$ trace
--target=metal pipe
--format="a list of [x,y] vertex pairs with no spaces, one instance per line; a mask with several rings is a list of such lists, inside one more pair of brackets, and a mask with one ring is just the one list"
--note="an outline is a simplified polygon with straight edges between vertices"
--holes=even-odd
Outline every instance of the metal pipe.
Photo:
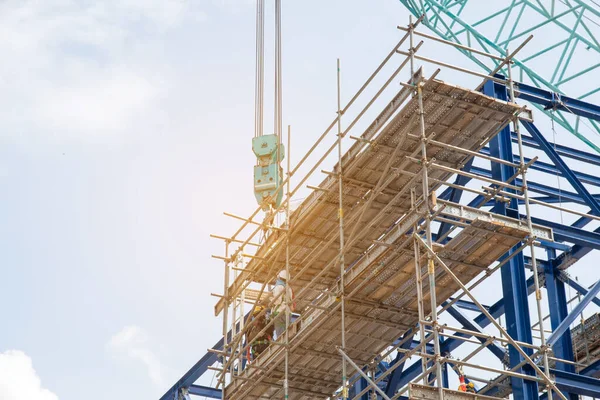
[[[223,298],[225,305],[223,311],[223,324],[222,328],[223,332],[223,348],[225,351],[227,344],[228,322],[228,314],[229,302],[228,298],[229,280],[229,248],[230,242],[226,240],[225,247],[225,256],[226,260],[224,262],[224,293]],[[227,374],[227,370],[225,366],[223,368],[223,372],[221,376],[221,381],[223,386],[222,395],[222,399],[225,400],[225,390]],[[228,354],[226,350],[223,356],[223,365],[227,360],[227,356]]]
[[[494,81],[500,83],[505,83],[505,80],[489,76],[485,74],[476,72],[468,69],[456,66],[446,63],[425,57],[419,56],[414,55],[414,58],[423,61],[427,62],[452,69],[467,73],[480,77],[486,78]],[[406,56],[410,56],[410,53],[398,50],[397,49],[397,53]]]
[[[419,261],[420,257],[419,247],[416,239],[413,239],[414,253],[414,257],[417,295],[417,301],[419,321],[423,321],[425,318],[423,307],[422,279],[421,269]],[[419,322],[419,327],[420,339],[421,343],[425,342],[425,335],[423,323]],[[414,210],[416,198],[414,187],[411,191],[411,206]],[[426,361],[422,358],[422,369],[425,370],[426,368]],[[413,230],[415,233],[417,230],[417,226],[415,223]],[[427,352],[426,347],[423,352]],[[426,385],[425,378],[424,377],[424,382]]]
[[[511,63],[512,65],[512,60],[516,55],[533,37],[531,34],[527,39],[520,44],[511,54],[508,54],[508,49],[506,49],[507,55],[502,62],[498,64],[494,70],[490,72],[489,76],[481,83],[477,87],[474,91],[479,91],[490,78],[488,77],[494,75],[501,70],[504,64],[508,64],[509,71],[509,75],[511,74],[510,69]],[[514,98],[510,101],[514,103]]]
[[[344,229],[343,206],[343,185],[342,146],[342,129],[341,120],[342,116],[341,105],[341,80],[340,61],[338,57],[337,62],[337,110],[338,116],[337,120],[338,134],[338,178],[339,200],[338,216],[339,224],[339,249],[340,271],[340,279],[339,296],[341,304],[341,351],[345,351],[346,342],[345,339],[345,303],[344,294],[345,290],[344,283],[345,265],[344,250]],[[346,362],[344,357],[342,357],[342,400],[348,398]]]
[[[432,326],[434,332],[434,344],[436,371],[436,375],[439,397],[440,400],[444,399],[443,389],[442,370],[439,358],[441,354],[439,338],[439,328],[437,318],[437,303],[436,294],[435,271],[433,259],[427,253],[427,267],[429,282]],[[433,243],[431,228],[431,220],[430,199],[428,175],[428,168],[422,168],[422,193],[426,216],[426,239],[429,246],[432,247]],[[427,152],[427,138],[425,128],[425,124],[422,87],[424,83],[418,82],[416,86],[418,102],[421,139],[422,165],[428,165]],[[435,192],[430,194],[435,197]]]
[[[289,398],[289,326],[291,319],[291,309],[290,300],[288,294],[291,291],[289,282],[290,272],[289,233],[286,236],[286,272],[287,278],[285,283],[286,299],[285,344],[285,364],[284,395],[286,400]],[[287,195],[286,208],[286,229],[290,230],[290,178],[288,180],[286,186]],[[287,147],[287,174],[289,178],[290,171],[291,137],[291,126],[288,124]]]
[[[452,42],[421,32],[414,30],[414,34],[422,37],[436,41],[441,43],[448,44],[454,47],[460,48],[471,52],[489,57],[496,60],[500,61],[504,60],[504,57],[497,56],[468,46],[457,43]],[[402,26],[397,26],[397,29],[404,31],[409,31],[409,29]]]

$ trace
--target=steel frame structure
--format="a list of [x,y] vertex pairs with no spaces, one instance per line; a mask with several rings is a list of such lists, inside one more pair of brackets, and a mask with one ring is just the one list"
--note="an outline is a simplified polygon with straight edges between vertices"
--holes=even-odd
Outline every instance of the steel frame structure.
[[[248,218],[229,215],[244,221],[232,237],[214,236],[225,242],[225,256],[212,256],[224,260],[224,290],[214,310],[223,316],[223,338],[163,395],[160,400],[179,400],[192,395],[214,398],[279,398],[289,389],[289,398],[398,399],[422,390],[441,400],[449,394],[448,368],[464,367],[473,382],[484,382],[479,394],[499,398],[511,392],[515,398],[531,399],[551,395],[564,399],[584,395],[600,397],[600,361],[576,362],[569,328],[589,303],[599,304],[600,282],[587,289],[571,279],[564,271],[592,250],[600,249],[600,229],[585,229],[591,222],[600,220],[599,197],[587,188],[600,186],[593,168],[600,166],[600,156],[548,142],[517,98],[545,108],[553,92],[513,81],[511,68],[520,64],[509,54],[502,58],[464,45],[460,49],[496,60],[497,67],[480,84],[481,95],[434,80],[438,71],[426,79],[417,61],[431,62],[416,55],[424,42],[414,43],[422,17],[402,30],[406,33],[345,107],[338,103],[338,116],[292,170],[288,160],[285,198],[280,211],[286,214],[285,222],[256,221],[260,208]],[[300,289],[297,295],[304,312],[285,330],[285,340],[273,343],[262,357],[248,364],[244,334],[252,322],[241,305],[263,298],[281,265],[294,272],[291,284]],[[373,261],[385,255],[404,258],[412,270],[410,280],[414,294],[411,309],[372,303],[359,295],[384,268],[385,263],[373,268]],[[310,335],[327,325],[325,320],[342,321],[338,332],[327,331],[338,344],[333,351],[314,355],[349,367],[352,373],[320,370],[321,380],[311,375],[310,366],[299,365],[296,350]],[[450,111],[460,104],[467,116],[475,109],[507,114],[490,135],[465,142],[460,129],[431,119],[441,107],[434,101],[442,101]],[[349,133],[380,95],[409,68],[409,79],[365,132],[356,138]],[[337,148],[338,163],[300,208],[290,214],[289,201]],[[322,217],[331,234],[299,241],[312,207],[320,201],[333,211]],[[386,147],[384,161],[379,161],[375,182],[355,180],[353,160]],[[401,55],[403,59],[363,109],[357,111],[350,108],[394,57]],[[477,286],[499,275],[503,297],[491,306],[483,305],[474,293]],[[600,116],[589,112],[598,107],[583,101],[562,111],[600,122]],[[578,219],[572,224],[554,222],[542,216],[550,210],[568,214]],[[575,308],[568,312],[565,284],[584,295]],[[566,180],[571,189],[563,190],[539,182],[544,175]],[[215,370],[219,382],[214,388],[195,384],[210,369]],[[474,359],[486,348],[500,366],[477,363]],[[303,177],[295,176],[312,154],[320,158]],[[544,291],[548,300],[551,326],[546,328],[541,305]],[[344,340],[344,333],[376,344],[359,347]],[[407,108],[408,130],[391,126]],[[382,283],[369,286],[392,295],[399,287]],[[591,170],[573,171],[564,159],[575,159]],[[449,314],[459,326],[441,325],[439,315]],[[341,144],[345,137],[355,141],[348,153],[342,155]],[[374,334],[372,327],[400,333],[394,337]],[[460,360],[451,356],[455,350],[468,347],[470,352]],[[308,390],[306,385],[330,387],[333,383],[339,390]],[[590,212],[581,212],[567,206],[571,203],[587,206]],[[528,296],[535,293],[536,310],[530,313]],[[355,111],[351,124],[342,130],[342,116],[346,118]],[[466,124],[463,131],[483,132],[483,124],[476,127]],[[477,375],[490,373],[498,376],[493,381]],[[366,312],[353,313],[358,301]],[[473,319],[460,309],[480,313]],[[363,268],[368,279],[356,280]],[[493,242],[500,253],[496,255],[488,244]],[[301,254],[304,265],[293,265]],[[365,350],[379,349],[364,358]],[[496,75],[506,65],[506,76]],[[265,234],[264,243],[257,243],[259,235]],[[550,162],[537,160],[542,153]],[[480,74],[460,68],[461,73]],[[401,50],[408,40],[408,51]],[[385,362],[396,351],[394,360]],[[337,136],[330,133],[337,126]]]

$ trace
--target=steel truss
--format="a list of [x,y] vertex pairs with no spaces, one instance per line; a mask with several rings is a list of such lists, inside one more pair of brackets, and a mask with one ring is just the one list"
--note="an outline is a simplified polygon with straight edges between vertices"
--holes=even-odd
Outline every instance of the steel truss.
[[[484,383],[478,394],[498,398],[512,392],[515,398],[534,399],[549,393],[563,399],[586,395],[600,397],[599,360],[576,363],[569,327],[589,303],[598,303],[599,283],[588,290],[575,282],[563,271],[600,244],[600,232],[584,229],[592,221],[600,220],[599,197],[587,188],[600,186],[592,167],[600,165],[599,156],[549,143],[533,122],[525,106],[515,104],[517,97],[536,104],[545,103],[548,92],[512,81],[513,57],[500,58],[477,49],[478,54],[496,59],[499,70],[483,77],[479,93],[435,80],[438,70],[426,78],[417,61],[442,63],[416,56],[423,43],[414,44],[422,18],[404,28],[404,36],[344,108],[338,104],[338,115],[293,170],[288,162],[285,199],[279,212],[285,212],[285,222],[279,225],[274,220],[256,221],[260,208],[246,219],[232,237],[214,236],[225,242],[224,264],[224,290],[214,310],[223,316],[223,337],[160,400],[177,400],[192,395],[226,399],[278,398],[305,399],[309,398],[396,399],[414,396],[440,398],[462,395],[449,391],[448,369],[465,368],[471,381]],[[280,269],[290,270],[301,315],[286,324],[284,339],[274,341],[258,359],[248,362],[245,334],[253,324],[242,305],[262,299]],[[361,136],[350,136],[353,128],[403,71],[409,78]],[[337,148],[339,162],[295,212],[289,212],[290,201]],[[491,306],[482,305],[473,291],[482,283],[500,275],[503,297]],[[351,107],[398,55],[402,59],[365,107],[357,111]],[[567,179],[571,190],[557,190],[530,178],[529,172]],[[541,209],[564,212],[578,219],[570,225],[541,219]],[[575,308],[568,313],[565,283],[584,295]],[[500,365],[483,365],[472,359],[487,348]],[[208,388],[195,382],[210,370],[216,370],[217,386]],[[549,305],[551,327],[546,327],[541,305],[544,286]],[[583,161],[591,170],[573,171],[564,159]],[[296,175],[312,155],[320,158],[303,177]],[[465,344],[472,351],[460,360],[452,356],[452,352]],[[568,111],[577,115],[595,107],[582,102]],[[448,313],[460,326],[441,325],[439,317]],[[568,208],[569,201],[587,206],[589,213]],[[543,152],[551,162],[542,163],[529,151]],[[535,293],[536,312],[529,311],[528,295]],[[354,140],[348,152],[341,154],[342,140]],[[458,308],[480,312],[474,319],[462,313]],[[506,65],[506,78],[495,74]],[[492,380],[479,376],[492,373],[498,376]],[[349,124],[342,130],[342,115]],[[498,321],[504,314],[505,324]]]
[[[588,82],[600,66],[600,44],[596,38],[600,36],[600,8],[597,0],[522,0],[490,2],[481,2],[473,0],[399,0],[415,16],[425,15],[424,24],[444,40],[457,44],[457,49],[485,71],[491,72],[498,66],[499,60],[508,55],[508,48],[512,47],[531,34],[535,35],[534,44],[514,58],[514,66],[520,82],[532,85],[545,97],[544,101],[536,101],[533,105],[599,153],[600,143],[596,135],[600,133],[600,120],[597,106],[579,100],[598,99],[597,94],[600,87],[589,88],[582,82]],[[571,109],[571,101],[574,107],[583,104],[591,107],[590,113],[575,113]],[[500,57],[481,58],[481,51],[500,55]],[[584,134],[583,124],[588,125],[590,134]],[[577,99],[564,96],[567,92]]]

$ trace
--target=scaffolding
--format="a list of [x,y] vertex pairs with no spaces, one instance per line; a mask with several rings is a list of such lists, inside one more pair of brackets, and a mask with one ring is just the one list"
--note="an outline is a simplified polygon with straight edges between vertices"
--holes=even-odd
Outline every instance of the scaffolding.
[[[348,103],[342,108],[340,66],[338,59],[338,93],[337,116],[293,169],[290,164],[291,134],[288,126],[287,174],[281,189],[286,191],[281,207],[273,212],[286,216],[280,224],[275,217],[259,221],[260,207],[248,218],[225,214],[243,221],[232,237],[212,236],[225,242],[224,262],[224,292],[215,306],[215,315],[222,315],[223,338],[219,348],[208,349],[218,363],[216,388],[223,399],[321,399],[408,398],[431,399],[493,398],[530,391],[544,391],[563,400],[571,396],[555,371],[558,365],[578,364],[552,351],[563,327],[547,330],[541,302],[545,264],[535,253],[556,251],[553,226],[536,222],[531,207],[557,210],[593,221],[600,217],[530,196],[527,173],[539,159],[525,157],[522,124],[532,136],[532,111],[515,101],[524,89],[511,76],[512,59],[530,38],[504,57],[437,39],[443,43],[495,59],[499,68],[487,75],[417,55],[424,42],[415,43],[415,36],[429,37],[417,30],[421,19],[399,28],[404,35]],[[532,271],[531,289],[535,294],[535,311],[538,341],[517,334],[497,321],[499,315],[479,301],[473,290],[493,275],[510,269],[524,278],[526,266]],[[255,359],[249,360],[247,333],[257,319],[245,313],[244,304],[272,304],[271,286],[282,269],[292,278],[285,282],[285,332]],[[437,79],[440,69],[426,77],[423,64],[432,64],[481,78],[482,82],[473,91]],[[448,367],[468,369],[468,379],[485,383],[476,395],[448,389]],[[359,135],[352,134],[372,106],[390,91],[397,91]],[[325,176],[294,211],[289,208],[292,198],[319,172]],[[487,323],[473,324],[461,321],[458,307],[465,302],[480,313]],[[504,369],[483,365],[473,360],[486,348],[504,363]],[[372,87],[378,76],[397,56],[402,58],[380,87]],[[451,355],[451,350],[463,343],[476,344],[474,350],[460,360]],[[398,373],[413,356],[421,359],[410,375]],[[452,326],[439,322],[444,313],[456,318],[463,326]],[[383,371],[376,372],[378,366],[396,351],[396,360]],[[353,107],[368,91],[375,93],[361,110]],[[330,172],[320,168],[337,151],[337,162]],[[474,159],[491,165],[491,175],[474,167]],[[290,285],[294,290],[298,314],[291,315]],[[459,204],[462,192],[474,197],[469,205]],[[517,144],[518,154],[505,153],[513,140]],[[392,86],[403,74],[408,76],[398,90]],[[530,328],[529,310],[522,310],[524,323]],[[478,372],[497,376],[493,379],[480,379]],[[505,65],[509,71],[506,77],[496,74]],[[496,334],[483,329],[484,325],[494,326]],[[600,286],[595,285],[588,295],[597,293]],[[342,143],[352,143],[344,153]],[[272,317],[263,333],[276,321]],[[183,387],[174,387],[176,397]],[[299,177],[302,167],[309,172]],[[312,156],[318,162],[307,165]],[[580,341],[575,350],[582,353]],[[528,261],[518,266],[517,259]],[[268,313],[267,306],[258,316]],[[577,365],[578,372],[587,366]]]

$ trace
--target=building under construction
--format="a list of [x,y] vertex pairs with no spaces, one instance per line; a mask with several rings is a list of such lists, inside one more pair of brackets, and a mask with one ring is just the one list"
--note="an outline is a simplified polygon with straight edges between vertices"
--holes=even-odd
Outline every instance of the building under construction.
[[[568,269],[600,245],[600,229],[592,230],[600,218],[599,196],[590,192],[600,185],[600,154],[553,143],[537,126],[538,117],[571,126],[566,114],[576,119],[574,141],[581,121],[596,128],[600,118],[600,107],[523,78],[526,67],[520,60],[532,36],[515,34],[511,50],[466,43],[438,33],[449,14],[468,32],[467,25],[452,8],[469,2],[428,1],[404,2],[416,17],[405,26],[399,26],[400,40],[346,105],[338,97],[337,116],[296,165],[290,165],[290,131],[282,132],[280,96],[276,102],[276,134],[262,135],[262,106],[257,106],[255,192],[259,205],[251,216],[239,217],[240,227],[232,236],[213,236],[224,243],[224,254],[212,256],[224,262],[224,292],[219,294],[214,313],[222,319],[223,336],[160,400],[178,400],[193,396],[228,399],[426,399],[513,398],[518,399],[600,397],[600,317],[596,314],[584,320],[581,313],[591,302],[600,306],[598,276],[586,276],[581,285],[568,274]],[[451,46],[489,67],[485,70],[470,70],[418,54],[427,40]],[[262,316],[268,317],[261,333],[270,332],[276,322],[271,305],[285,303],[284,332],[269,339],[264,351],[254,355],[248,333]],[[261,88],[264,4],[259,0],[257,19],[257,87]],[[437,79],[442,69],[476,78],[480,83],[470,89]],[[495,304],[483,304],[475,293],[479,285],[494,283],[499,298]],[[572,12],[600,21],[600,12],[584,2],[573,1]],[[274,296],[273,287],[282,271],[287,277],[281,300]],[[196,383],[208,370],[216,375],[212,387]],[[307,187],[311,192],[292,210],[290,203]],[[569,34],[582,42],[575,25]],[[567,296],[566,286],[573,288],[577,296]],[[587,39],[600,54],[600,44]],[[425,25],[439,35],[424,32]],[[520,1],[523,6],[542,2]],[[580,170],[569,167],[575,160]],[[308,185],[320,176],[318,185]]]

